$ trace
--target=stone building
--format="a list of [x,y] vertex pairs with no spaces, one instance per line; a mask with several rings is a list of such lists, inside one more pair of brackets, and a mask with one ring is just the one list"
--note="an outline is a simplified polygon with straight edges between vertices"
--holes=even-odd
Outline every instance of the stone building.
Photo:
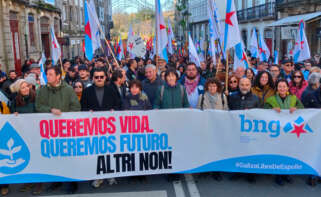
[[275,21],[277,17],[276,12],[275,4],[276,4],[275,0],[235,0],[235,3],[237,11],[239,26],[242,39],[245,45],[249,48],[250,41],[252,33],[254,29],[257,31],[257,35],[262,35],[270,51],[274,51],[274,41],[273,43],[274,37],[273,28],[268,26],[270,24]]
[[84,0],[55,0],[55,6],[61,10],[61,34],[65,43],[63,47],[62,52],[63,58],[68,58],[70,59],[76,56],[83,56],[83,49],[82,51],[84,36]]
[[276,47],[281,53],[281,55],[287,55],[291,56],[292,54],[295,43],[295,39],[297,32],[299,23],[302,19],[305,23],[305,30],[308,42],[310,47],[311,55],[313,55],[317,53],[321,53],[321,35],[317,35],[321,28],[321,0],[276,0],[276,5],[277,19],[279,19],[270,25],[273,29],[276,38],[275,43]]
[[13,69],[14,69],[21,75],[21,68],[27,58],[31,58],[38,60],[43,50],[48,58],[50,55],[50,26],[54,25],[56,35],[59,39],[60,25],[60,11],[53,6],[40,1],[24,0],[0,0],[0,62],[3,66],[3,70],[7,71]]

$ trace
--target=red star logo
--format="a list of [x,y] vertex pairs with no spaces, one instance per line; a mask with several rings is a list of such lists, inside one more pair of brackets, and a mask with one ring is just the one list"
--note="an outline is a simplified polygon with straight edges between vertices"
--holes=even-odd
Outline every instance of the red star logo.
[[160,24],[160,30],[165,29],[165,26],[162,24]]
[[133,49],[133,45],[134,47],[133,43],[129,43],[129,48],[132,49]]
[[226,18],[225,23],[231,26],[233,26],[233,24],[231,20],[231,18],[235,13],[235,11],[231,11],[233,12],[226,13]]
[[247,57],[246,59],[246,54],[243,52],[241,61],[246,61]]
[[91,31],[89,21],[85,26],[85,33],[91,40]]
[[259,53],[261,54],[266,52],[266,51],[259,47]]
[[[300,43],[302,51],[304,47],[304,43],[306,42],[302,41]],[[294,44],[299,45],[299,43],[297,42]]]
[[295,133],[297,136],[297,138],[300,138],[300,135],[303,133],[308,133],[303,129],[304,125],[305,124],[303,124],[299,126],[295,125],[293,126],[295,127],[293,131],[290,133]]
[[52,43],[54,47],[54,48],[58,48],[55,42],[56,41],[52,41]]

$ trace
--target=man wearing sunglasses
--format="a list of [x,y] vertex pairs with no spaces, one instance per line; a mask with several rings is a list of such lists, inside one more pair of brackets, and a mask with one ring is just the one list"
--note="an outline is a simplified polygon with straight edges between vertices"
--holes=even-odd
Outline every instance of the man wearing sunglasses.
[[294,70],[294,64],[290,59],[286,59],[282,61],[282,67],[281,74],[282,78],[286,79],[289,83],[291,80],[292,74]]
[[93,85],[85,89],[82,96],[81,101],[81,107],[82,111],[100,111],[119,110],[122,102],[117,100],[117,95],[107,86],[106,85],[106,81],[107,77],[105,72],[104,69],[100,68],[95,68],[93,72]]

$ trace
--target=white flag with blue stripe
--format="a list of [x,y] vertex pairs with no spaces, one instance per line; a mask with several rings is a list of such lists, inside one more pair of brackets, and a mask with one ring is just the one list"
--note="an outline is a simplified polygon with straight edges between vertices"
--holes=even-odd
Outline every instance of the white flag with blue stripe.
[[46,85],[47,83],[47,78],[45,68],[44,70],[44,65],[46,61],[46,58],[43,52],[42,55],[42,56],[39,62],[41,74],[40,72],[40,84],[42,85]]

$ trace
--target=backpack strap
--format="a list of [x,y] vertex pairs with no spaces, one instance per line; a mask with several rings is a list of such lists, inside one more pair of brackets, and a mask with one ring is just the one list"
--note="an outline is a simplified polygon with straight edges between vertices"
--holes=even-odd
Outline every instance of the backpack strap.
[[0,112],[2,115],[3,111],[3,105],[1,101],[0,102]]
[[203,106],[204,104],[204,97],[205,97],[203,93],[201,96],[201,102],[200,107],[201,105],[201,110],[205,109],[204,108]]
[[183,85],[179,84],[181,93],[182,105],[184,104],[184,89]]
[[165,89],[164,85],[162,85],[160,91],[160,103],[162,103],[164,92],[164,87]]
[[224,109],[225,104],[224,93],[221,93],[221,99],[223,107]]

